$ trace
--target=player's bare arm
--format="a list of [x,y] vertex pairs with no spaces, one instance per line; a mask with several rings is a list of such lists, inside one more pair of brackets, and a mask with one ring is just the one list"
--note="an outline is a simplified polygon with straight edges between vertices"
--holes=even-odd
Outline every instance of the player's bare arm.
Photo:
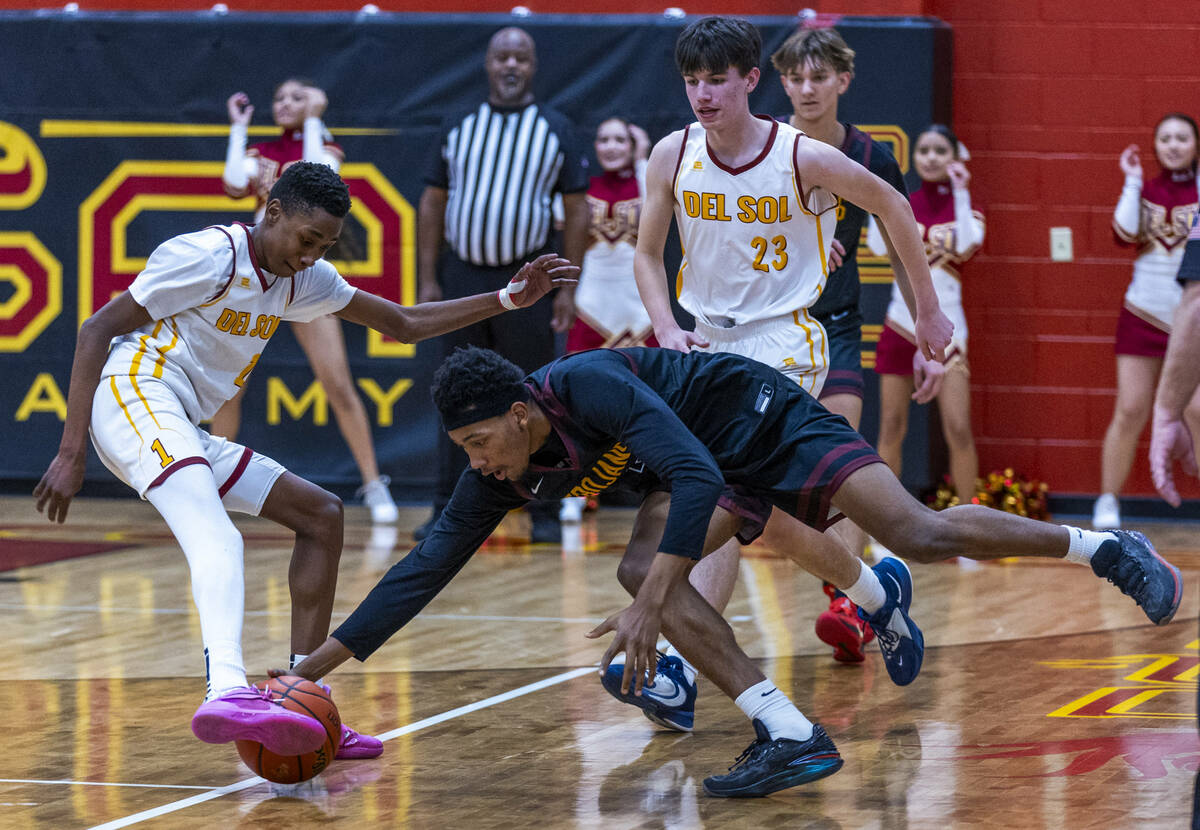
[[127,292],[122,292],[82,324],[78,334],[71,372],[65,424],[57,453],[33,492],[37,510],[41,513],[48,504],[47,516],[50,521],[64,522],[71,501],[83,483],[92,403],[112,338],[129,332],[151,321],[150,313]]
[[401,342],[415,343],[483,320],[505,311],[530,306],[555,287],[574,285],[580,269],[555,253],[543,255],[522,267],[499,296],[494,292],[453,300],[424,303],[409,308],[363,291],[357,291],[349,303],[336,316],[375,329]]
[[655,336],[661,346],[687,352],[694,345],[706,346],[707,342],[693,332],[685,332],[678,325],[672,313],[663,256],[667,236],[673,216],[672,178],[683,140],[684,131],[677,131],[662,139],[653,149],[646,167],[645,186],[646,190],[638,230],[638,238],[634,262],[634,271],[640,297],[650,317]]
[[816,141],[802,141],[797,150],[798,172],[806,187],[820,186],[879,217],[882,230],[887,234],[902,265],[912,292],[916,313],[918,345],[926,357],[944,359],[945,348],[949,346],[954,327],[941,311],[933,286],[924,247],[909,202],[890,185],[834,148]]

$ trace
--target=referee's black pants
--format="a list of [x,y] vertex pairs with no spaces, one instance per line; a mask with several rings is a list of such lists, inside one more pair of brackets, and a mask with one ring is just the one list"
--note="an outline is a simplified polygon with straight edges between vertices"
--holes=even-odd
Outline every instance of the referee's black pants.
[[[531,307],[501,314],[441,336],[444,357],[450,355],[456,347],[469,345],[491,349],[530,373],[556,358],[554,334],[550,326],[553,315],[553,292]],[[454,299],[498,290],[504,287],[522,264],[552,250],[548,247],[532,253],[509,265],[494,267],[474,265],[461,259],[451,250],[445,251],[439,263],[440,281],[445,299]],[[446,505],[461,473],[468,463],[467,455],[438,427],[438,479],[434,501],[435,516]],[[527,508],[532,515],[543,512],[557,516],[558,503],[534,500]]]

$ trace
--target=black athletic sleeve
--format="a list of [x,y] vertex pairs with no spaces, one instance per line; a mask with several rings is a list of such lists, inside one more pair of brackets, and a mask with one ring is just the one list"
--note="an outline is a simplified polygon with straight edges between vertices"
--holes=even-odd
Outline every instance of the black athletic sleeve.
[[414,617],[450,582],[499,524],[509,510],[523,505],[527,501],[513,490],[510,484],[481,476],[477,471],[468,469],[460,476],[453,495],[429,534],[408,555],[391,567],[350,616],[332,635],[362,662]]
[[872,139],[872,149],[869,167],[870,171],[887,182],[901,194],[907,197],[908,193],[905,181],[899,165],[888,146]]
[[708,525],[724,486],[724,479],[712,454],[657,394],[631,371],[625,359],[614,353],[597,352],[595,358],[565,361],[552,375],[559,396],[574,422],[586,430],[618,439],[670,488],[671,496],[670,507],[659,551],[695,559],[701,556]]

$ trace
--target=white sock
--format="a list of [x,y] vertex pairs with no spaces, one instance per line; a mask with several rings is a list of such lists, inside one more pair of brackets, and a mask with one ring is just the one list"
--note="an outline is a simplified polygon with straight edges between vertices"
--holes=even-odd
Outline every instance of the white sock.
[[772,738],[785,738],[802,741],[810,739],[813,733],[813,725],[771,681],[767,679],[748,688],[737,697],[734,703],[752,720],[759,719],[768,730]]
[[692,664],[672,645],[668,645],[664,653],[668,656],[676,657],[681,661],[686,679],[689,684],[695,684],[696,679],[698,672]]
[[204,649],[207,683],[205,702],[211,700],[232,689],[249,685],[244,671],[241,646],[236,642],[209,642]]
[[842,589],[845,595],[868,614],[872,614],[879,610],[887,602],[887,595],[875,572],[859,559],[861,571],[857,580],[851,587]]
[[1085,530],[1067,525],[1061,525],[1069,531],[1069,547],[1065,557],[1066,561],[1090,566],[1092,556],[1103,542],[1117,538],[1113,532]]
[[197,609],[208,666],[209,686],[207,700],[230,688],[247,685],[240,648],[244,607],[243,541],[221,503],[211,469],[203,464],[180,467],[161,484],[148,490],[145,497],[163,517],[183,551],[189,566],[193,600]]

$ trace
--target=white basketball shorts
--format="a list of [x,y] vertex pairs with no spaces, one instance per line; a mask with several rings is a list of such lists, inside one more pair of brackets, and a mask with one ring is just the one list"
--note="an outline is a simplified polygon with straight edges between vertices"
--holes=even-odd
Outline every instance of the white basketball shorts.
[[110,471],[144,497],[148,490],[163,483],[176,470],[191,464],[201,464],[210,467],[220,497],[227,510],[258,516],[272,487],[286,469],[273,460],[236,443],[211,435],[190,422],[176,396],[166,384],[156,379],[124,376],[103,377],[94,397],[90,432],[93,444],[101,460]]
[[694,330],[711,344],[702,351],[716,353],[732,353],[751,358],[778,370],[814,397],[819,396],[829,370],[829,354],[826,332],[818,321],[802,309],[787,315],[749,322],[727,328],[715,327],[696,318]]

